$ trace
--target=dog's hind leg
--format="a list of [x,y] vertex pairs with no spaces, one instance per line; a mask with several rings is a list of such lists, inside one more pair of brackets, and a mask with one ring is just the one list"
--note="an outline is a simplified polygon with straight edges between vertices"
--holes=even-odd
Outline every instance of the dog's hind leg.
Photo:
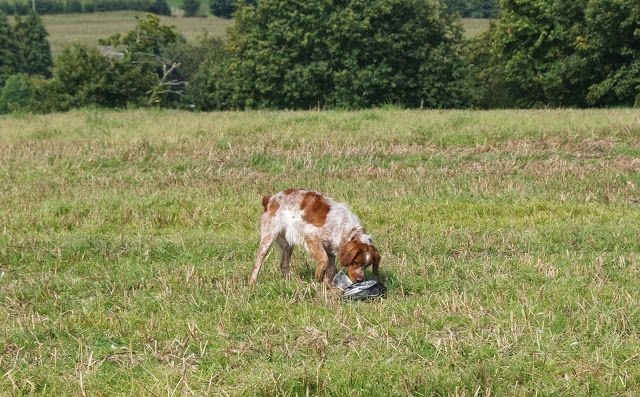
[[284,238],[281,237],[276,240],[281,249],[282,253],[280,265],[281,270],[283,275],[286,279],[290,279],[290,260],[294,247],[288,243]]
[[263,229],[261,232],[261,238],[259,247],[257,252],[255,264],[253,269],[249,277],[249,285],[253,285],[256,283],[257,279],[259,273],[265,258],[269,251],[274,241],[275,241],[276,235],[267,231]]

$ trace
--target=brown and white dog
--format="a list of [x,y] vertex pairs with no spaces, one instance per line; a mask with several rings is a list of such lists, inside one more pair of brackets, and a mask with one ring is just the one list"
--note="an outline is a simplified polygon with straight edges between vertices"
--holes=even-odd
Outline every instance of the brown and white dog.
[[345,205],[314,191],[299,189],[288,189],[269,196],[264,196],[262,200],[264,211],[261,217],[260,242],[254,267],[249,279],[250,286],[255,283],[266,255],[274,242],[280,246],[282,253],[280,265],[282,273],[286,278],[290,277],[290,267],[289,263],[294,246],[303,246],[318,262],[315,273],[316,280],[331,285],[336,269],[334,260],[338,258],[341,265],[346,267],[348,277],[354,282],[364,281],[366,267],[371,266],[375,277],[379,276],[380,255],[372,243],[371,237],[366,233],[357,217]]

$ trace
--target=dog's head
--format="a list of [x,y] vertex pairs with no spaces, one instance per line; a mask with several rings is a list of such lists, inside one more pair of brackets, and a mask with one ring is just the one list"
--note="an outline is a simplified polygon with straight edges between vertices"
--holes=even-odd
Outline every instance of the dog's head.
[[346,268],[347,274],[351,281],[355,283],[363,281],[365,277],[365,271],[367,267],[371,266],[374,274],[377,278],[379,275],[379,269],[380,255],[378,251],[370,242],[370,238],[365,239],[359,238],[353,238],[341,246],[339,254],[339,258],[340,264]]

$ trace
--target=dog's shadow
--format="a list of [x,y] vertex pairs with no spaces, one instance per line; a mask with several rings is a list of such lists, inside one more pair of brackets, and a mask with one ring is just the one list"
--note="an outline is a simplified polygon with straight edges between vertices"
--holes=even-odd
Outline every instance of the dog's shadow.
[[308,279],[306,280],[311,279],[315,277],[315,264],[305,259],[298,261],[298,266],[292,267],[292,271],[302,280]]

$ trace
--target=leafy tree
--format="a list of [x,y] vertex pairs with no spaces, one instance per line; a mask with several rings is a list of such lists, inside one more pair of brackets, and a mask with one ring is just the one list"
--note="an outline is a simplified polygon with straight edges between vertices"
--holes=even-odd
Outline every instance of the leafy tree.
[[633,105],[640,106],[640,3],[636,0],[590,0],[586,10],[586,35],[579,38],[579,44],[580,54],[589,60],[589,70],[595,74],[595,82],[588,89],[587,100],[590,105]]
[[57,58],[54,70],[54,78],[58,83],[62,95],[71,107],[87,106],[91,104],[108,107],[124,107],[130,104],[139,105],[145,105],[149,92],[157,81],[158,75],[148,68],[124,59],[120,60],[103,55],[99,50],[93,47],[81,44],[74,44],[65,48]]
[[181,9],[184,11],[184,15],[187,17],[192,17],[197,16],[200,8],[200,0],[183,0]]
[[46,77],[51,77],[52,59],[50,46],[47,38],[48,34],[39,15],[35,12],[31,12],[23,19],[16,16],[15,32],[16,38],[20,48],[22,61],[21,72],[31,75],[40,75]]
[[6,79],[12,74],[17,73],[22,63],[22,59],[20,57],[20,52],[18,44],[16,40],[14,32],[6,16],[3,12],[0,12],[0,89],[4,84]]
[[118,33],[104,40],[99,40],[100,44],[106,45],[121,46],[128,56],[135,56],[146,55],[159,56],[165,47],[178,43],[184,43],[184,38],[179,34],[174,26],[164,26],[160,24],[160,17],[148,13],[142,18],[136,17],[137,22],[134,29],[123,36]]
[[485,107],[577,106],[610,105],[632,105],[639,102],[640,84],[640,3],[634,0],[503,0],[500,18],[480,40],[471,46],[471,62],[475,83],[471,85],[476,104]]
[[[586,92],[589,82],[585,59],[577,52],[578,38],[584,34],[584,11],[587,0],[503,0],[500,18],[481,39],[476,57],[471,64],[478,65],[480,80],[493,85],[486,85],[483,90],[489,101],[481,105],[513,107],[525,107],[549,105],[554,106],[584,106]],[[478,62],[479,58],[484,58],[485,64]],[[502,90],[496,97],[496,89]],[[498,97],[502,102],[496,103]]]
[[461,28],[454,18],[442,14],[438,3],[421,0],[360,0],[299,2],[294,0],[260,2],[257,7],[241,7],[236,14],[236,21],[230,33],[225,61],[228,68],[222,70],[219,62],[212,65],[212,75],[205,79],[216,92],[211,94],[216,106],[239,108],[264,108],[366,107],[390,103],[414,107],[449,107],[463,105],[462,86],[455,81],[463,69],[461,47]]

